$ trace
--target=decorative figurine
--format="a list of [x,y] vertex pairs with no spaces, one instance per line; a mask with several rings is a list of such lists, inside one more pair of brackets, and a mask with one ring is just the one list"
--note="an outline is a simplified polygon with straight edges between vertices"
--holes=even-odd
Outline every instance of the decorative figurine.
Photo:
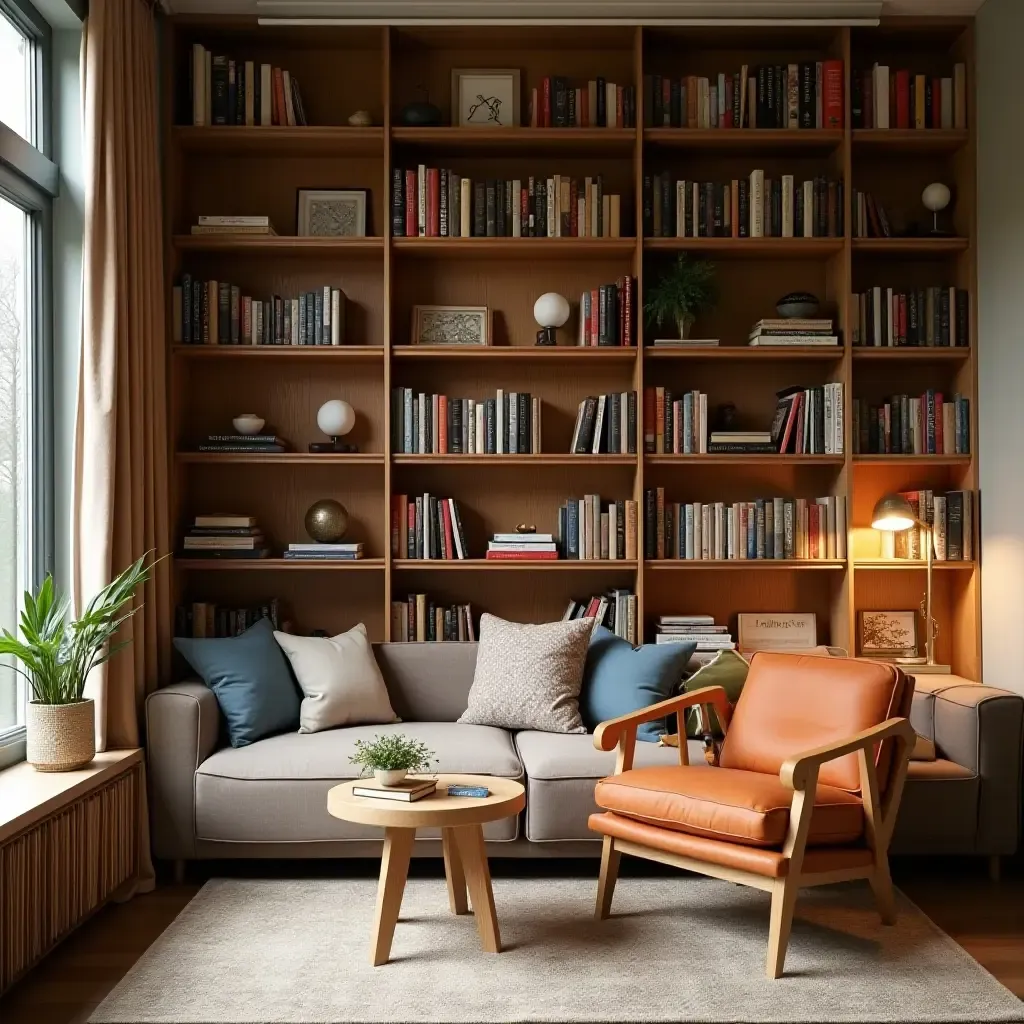
[[372,126],[372,116],[367,110],[357,110],[348,117],[348,124],[355,127],[367,127]]
[[304,526],[311,539],[319,543],[338,543],[343,539],[348,525],[348,512],[341,503],[333,499],[322,499],[317,501],[307,510],[304,520]]
[[319,429],[333,440],[329,442],[314,442],[309,444],[309,453],[354,453],[358,451],[357,446],[342,443],[340,438],[351,431],[355,423],[355,413],[350,404],[344,400],[334,399],[323,404],[318,410],[317,421]]
[[922,193],[922,201],[924,205],[933,214],[933,222],[930,232],[931,236],[948,236],[948,232],[939,227],[939,212],[947,208],[951,200],[951,191],[944,183],[936,182],[926,186]]
[[265,423],[264,419],[253,413],[243,413],[233,418],[232,423],[237,433],[241,435],[256,435],[261,431]]
[[421,86],[419,88],[423,95],[423,99],[417,102],[409,103],[401,110],[400,119],[402,125],[412,127],[439,126],[442,121],[442,113],[437,106],[429,102],[428,92],[425,87]]
[[558,293],[550,292],[542,295],[536,300],[533,313],[535,320],[543,329],[537,333],[536,342],[537,346],[556,346],[556,330],[567,322],[570,314],[570,307],[566,298]]
[[819,299],[811,293],[805,292],[795,292],[787,294],[778,300],[776,310],[781,318],[814,318],[819,310]]

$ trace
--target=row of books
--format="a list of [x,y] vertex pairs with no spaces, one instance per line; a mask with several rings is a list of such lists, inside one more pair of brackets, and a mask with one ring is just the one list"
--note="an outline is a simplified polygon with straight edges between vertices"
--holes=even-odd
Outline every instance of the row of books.
[[933,286],[904,292],[888,287],[877,286],[855,295],[851,309],[852,345],[871,347],[967,347],[970,343],[970,316],[969,291],[951,286]]
[[289,444],[281,435],[271,434],[210,434],[196,446],[199,452],[274,454],[286,453],[290,448]]
[[764,170],[756,169],[748,177],[724,182],[678,181],[671,172],[643,176],[643,228],[645,237],[841,237],[843,233],[843,182],[820,176],[798,182],[792,174],[766,179]]
[[197,42],[191,49],[191,116],[193,126],[226,125],[242,126],[269,125],[305,126],[307,122],[298,83],[288,70],[249,60],[236,60],[227,56],[214,54]]
[[842,60],[749,66],[744,63],[738,72],[722,72],[710,77],[690,75],[678,79],[656,75],[644,75],[644,127],[668,127],[698,129],[759,128],[788,129],[842,129],[844,121],[844,73]]
[[487,560],[504,561],[540,561],[558,560],[560,553],[553,534],[547,533],[499,533],[492,534],[485,557]]
[[590,127],[631,128],[636,126],[636,100],[635,89],[632,85],[622,86],[601,77],[588,80],[586,84],[575,86],[565,76],[544,76],[539,86],[531,89],[529,127],[552,128],[586,128]]
[[242,294],[239,286],[224,282],[200,280],[185,272],[172,292],[172,341],[179,344],[267,345],[342,345],[345,340],[346,297],[342,290],[328,285],[292,298],[276,296],[263,300]]
[[[916,517],[932,527],[933,559],[937,561],[973,560],[973,492],[960,490],[937,494],[928,488],[900,493],[910,504]],[[882,533],[882,558],[924,560],[927,555],[928,532],[920,527],[903,531]]]
[[391,601],[391,636],[393,641],[414,642],[475,641],[476,635],[473,616],[470,603],[445,605],[435,603],[426,593],[408,594],[405,601]]
[[637,556],[637,501],[629,499],[604,501],[597,493],[578,498],[570,498],[559,507],[558,545],[564,558],[572,560],[635,560]]
[[570,599],[562,617],[563,621],[592,617],[600,624],[636,646],[639,642],[638,604],[636,594],[627,589],[616,589],[604,594],[595,595],[582,600]]
[[970,400],[958,393],[948,399],[940,392],[930,389],[919,396],[894,395],[876,406],[863,399],[854,402],[853,411],[854,454],[894,454],[913,455],[970,453]]
[[454,499],[435,496],[425,493],[417,496],[398,494],[391,496],[391,552],[395,558],[457,560],[469,559],[468,547],[458,504]]
[[876,63],[872,68],[853,71],[851,87],[851,120],[853,129],[965,129],[967,125],[966,66],[962,63],[955,63],[952,76],[937,76],[913,73],[910,69],[896,69]]
[[650,454],[708,454],[707,417],[707,394],[695,390],[678,397],[669,389],[661,386],[649,386],[644,388],[644,452]]
[[566,175],[504,179],[473,180],[448,169],[420,165],[416,168],[392,170],[391,222],[393,236],[399,237],[619,237],[621,230],[621,195],[605,192],[602,175],[579,178]]
[[583,292],[580,299],[578,344],[585,347],[632,346],[636,343],[635,321],[636,315],[636,278],[624,275],[613,282]]
[[260,558],[269,557],[270,551],[267,541],[255,517],[215,514],[201,514],[194,517],[193,524],[186,529],[182,542],[182,552],[190,558]]
[[539,454],[541,447],[541,401],[526,392],[508,392],[498,388],[494,399],[467,399],[414,391],[410,388],[392,388],[391,409],[392,451],[404,454]]
[[748,336],[748,345],[756,347],[819,346],[837,346],[840,338],[834,333],[832,319],[823,318],[763,318],[754,325]]
[[645,489],[645,559],[725,560],[786,559],[846,559],[847,513],[845,497],[829,496],[811,499],[793,498],[760,498],[753,501],[673,503],[666,502],[664,488]]
[[636,391],[587,396],[579,405],[569,450],[571,454],[636,454]]
[[798,454],[839,455],[844,453],[844,388],[841,382],[832,382],[804,389],[798,386],[784,389],[777,393],[777,406],[770,433],[774,450],[782,454]]
[[852,197],[852,233],[854,238],[888,238],[892,236],[890,221],[883,205],[874,198],[873,194],[855,190]]
[[263,605],[252,607],[229,607],[210,602],[195,602],[177,605],[174,614],[174,637],[212,638],[237,636],[263,618],[269,619],[275,629],[281,629],[279,601],[275,598]]
[[721,650],[734,650],[736,645],[727,625],[716,624],[713,616],[705,614],[694,614],[690,615],[662,615],[657,618],[655,624],[655,644],[696,642],[696,649],[687,666],[688,671],[694,671],[713,660]]

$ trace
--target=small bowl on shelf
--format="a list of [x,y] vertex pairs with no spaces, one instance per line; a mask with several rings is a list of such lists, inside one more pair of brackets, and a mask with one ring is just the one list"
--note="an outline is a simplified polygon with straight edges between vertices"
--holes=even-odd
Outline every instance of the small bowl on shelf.
[[820,304],[818,298],[811,293],[801,292],[794,292],[784,296],[777,302],[776,309],[780,317],[787,318],[812,318],[817,314]]
[[264,426],[265,420],[257,415],[250,413],[245,413],[235,417],[232,422],[234,428],[240,435],[254,435],[259,433]]

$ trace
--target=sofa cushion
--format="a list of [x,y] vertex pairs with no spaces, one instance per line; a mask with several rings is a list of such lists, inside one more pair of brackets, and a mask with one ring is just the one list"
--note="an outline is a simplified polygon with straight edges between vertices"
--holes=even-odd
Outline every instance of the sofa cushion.
[[[527,802],[525,829],[527,838],[535,842],[570,840],[596,840],[595,834],[588,827],[588,817],[597,811],[594,795],[595,782],[615,771],[615,753],[595,750],[592,735],[558,734],[523,730],[515,735],[516,747],[527,777]],[[678,764],[678,749],[650,743],[641,743],[636,745],[635,764],[641,766]],[[688,748],[691,761],[703,760],[701,743],[693,740]]]
[[[239,842],[311,842],[331,840],[380,839],[381,830],[336,819],[327,813],[327,793],[335,784],[358,777],[360,771],[349,762],[357,740],[368,740],[383,733],[401,733],[425,743],[437,755],[439,772],[490,775],[521,780],[523,772],[510,735],[502,729],[451,723],[409,723],[351,727],[308,734],[283,734],[239,749],[222,748],[201,764],[196,773],[196,834],[199,839]],[[513,840],[518,832],[516,816],[483,826],[488,840]],[[436,830],[422,830],[417,834],[424,837],[436,836]]]
[[474,642],[437,642],[409,643],[393,642],[374,644],[374,652],[386,684],[393,709],[402,720],[420,722],[455,722],[466,709],[475,669],[478,644]]
[[[598,782],[595,793],[596,803],[604,810],[651,825],[696,836],[767,848],[781,848],[788,831],[793,792],[776,776],[725,768],[678,766],[634,769]],[[809,845],[836,845],[854,842],[863,833],[864,817],[860,797],[833,787],[818,784],[808,840]]]
[[978,822],[982,791],[981,780],[977,774],[958,764],[940,757],[932,761],[910,761],[892,839],[890,851],[897,854],[959,854],[967,852],[989,852],[983,848],[978,848]]

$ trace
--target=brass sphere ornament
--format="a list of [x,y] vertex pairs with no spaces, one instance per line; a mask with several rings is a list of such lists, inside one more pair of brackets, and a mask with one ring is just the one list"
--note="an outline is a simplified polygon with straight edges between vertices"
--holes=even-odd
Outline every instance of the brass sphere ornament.
[[348,512],[341,503],[333,499],[322,499],[317,501],[307,510],[304,521],[304,526],[310,538],[320,543],[337,543],[343,539],[348,525]]

